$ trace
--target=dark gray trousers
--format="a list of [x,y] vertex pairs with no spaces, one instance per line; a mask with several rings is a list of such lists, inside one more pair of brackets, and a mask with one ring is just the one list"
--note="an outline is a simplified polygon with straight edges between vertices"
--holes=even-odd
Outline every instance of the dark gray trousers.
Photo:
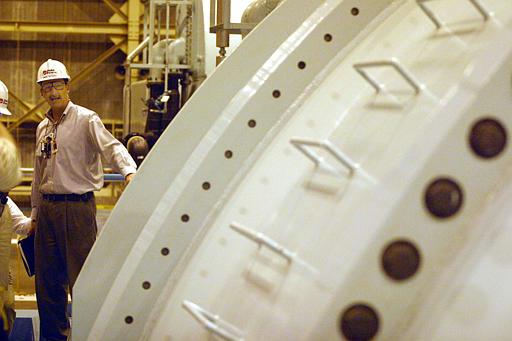
[[86,201],[52,201],[42,200],[38,212],[35,245],[35,279],[37,300],[41,331],[41,335],[49,340],[65,340],[70,332],[66,313],[68,293],[68,286],[71,291],[87,256],[96,238],[97,228],[95,216],[96,210],[94,197]]

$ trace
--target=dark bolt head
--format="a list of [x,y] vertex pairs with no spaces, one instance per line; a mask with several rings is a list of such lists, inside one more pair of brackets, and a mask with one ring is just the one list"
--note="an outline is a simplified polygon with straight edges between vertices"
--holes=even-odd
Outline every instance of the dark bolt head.
[[345,338],[351,341],[366,341],[372,339],[377,333],[379,329],[379,318],[376,312],[370,306],[363,304],[356,304],[349,307],[342,313],[340,323],[341,331]]
[[382,259],[381,260],[383,269],[388,276],[394,280],[400,281],[405,280],[413,276],[419,268],[420,264],[420,254],[417,248],[410,242],[403,240],[399,240],[391,243],[386,247],[382,255]]
[[474,124],[471,130],[469,138],[470,145],[474,153],[478,156],[484,158],[493,158],[500,154],[506,146],[507,142],[507,133],[503,125],[495,119],[482,119]]
[[436,217],[441,218],[447,218],[457,213],[461,207],[463,202],[463,193],[459,185],[453,180],[446,178],[438,178],[429,184],[425,193],[425,205],[429,212]]

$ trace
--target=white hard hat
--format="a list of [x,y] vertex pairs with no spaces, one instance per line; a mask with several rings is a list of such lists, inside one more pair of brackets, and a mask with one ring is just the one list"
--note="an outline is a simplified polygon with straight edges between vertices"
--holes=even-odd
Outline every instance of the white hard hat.
[[49,59],[43,63],[40,67],[38,71],[37,79],[37,83],[39,83],[50,80],[59,79],[65,79],[70,80],[70,77],[64,64],[56,60]]
[[0,114],[9,115],[11,115],[11,112],[7,109],[8,103],[8,89],[5,84],[1,81],[0,82]]

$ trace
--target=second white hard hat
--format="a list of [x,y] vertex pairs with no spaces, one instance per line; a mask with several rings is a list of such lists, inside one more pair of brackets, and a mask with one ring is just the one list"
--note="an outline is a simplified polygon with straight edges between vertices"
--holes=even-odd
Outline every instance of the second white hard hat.
[[65,79],[70,80],[70,77],[64,64],[56,60],[49,59],[43,63],[40,67],[38,71],[37,78],[37,83],[39,83],[50,80],[59,79]]
[[5,84],[1,81],[0,82],[0,114],[7,115],[11,115],[11,113],[8,109],[8,89]]

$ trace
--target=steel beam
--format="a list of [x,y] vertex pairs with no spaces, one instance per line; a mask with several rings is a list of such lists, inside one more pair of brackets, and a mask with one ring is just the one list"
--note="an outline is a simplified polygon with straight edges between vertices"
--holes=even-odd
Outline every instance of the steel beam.
[[91,22],[69,22],[47,21],[28,21],[6,20],[0,20],[0,32],[34,33],[52,33],[75,34],[103,34],[113,36],[127,37],[128,31],[126,23]]
[[110,0],[103,0],[103,1],[113,12],[117,14],[123,19],[126,21],[128,21],[128,16],[119,8]]
[[[137,48],[139,44],[140,30],[140,0],[128,0],[128,31],[127,54],[133,51]],[[132,69],[131,75],[132,81],[136,80],[137,76],[137,71]]]
[[21,105],[23,109],[21,109],[25,112],[32,109],[32,105],[24,101],[12,91],[10,89],[9,92],[9,96],[14,99],[17,103]]

